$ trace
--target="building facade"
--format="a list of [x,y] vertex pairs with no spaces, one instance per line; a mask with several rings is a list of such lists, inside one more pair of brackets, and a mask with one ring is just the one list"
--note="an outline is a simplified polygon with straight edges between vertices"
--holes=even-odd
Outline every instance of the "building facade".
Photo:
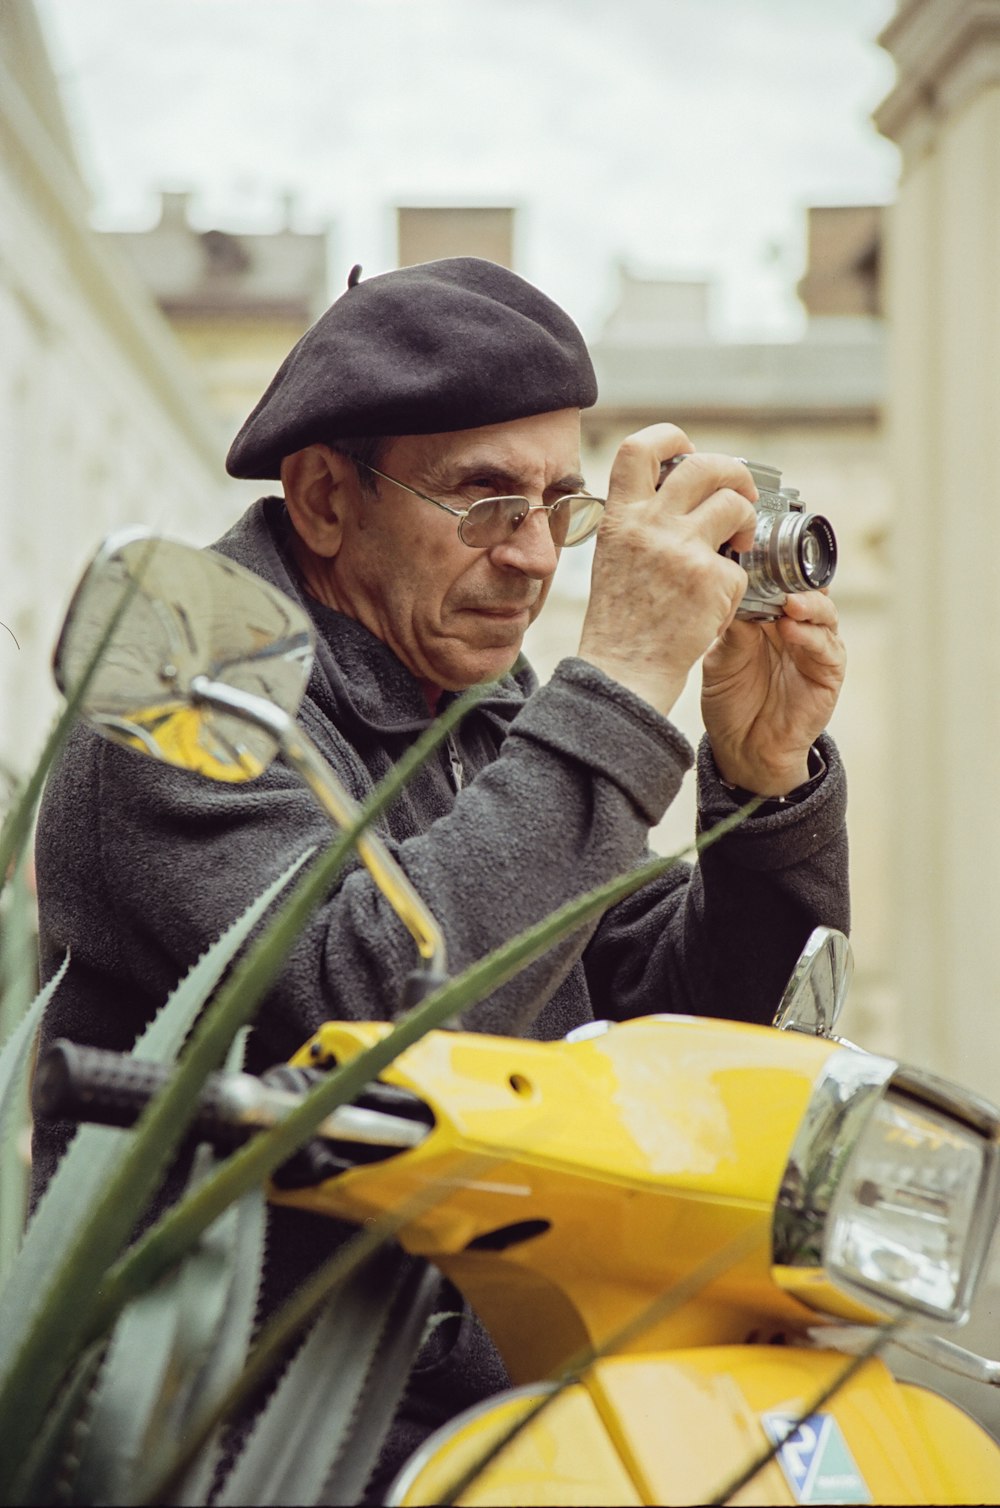
[[325,231],[304,231],[294,226],[294,202],[283,201],[281,225],[262,233],[197,227],[190,193],[163,192],[158,221],[146,230],[107,232],[102,238],[125,256],[156,303],[200,379],[214,417],[223,453],[293,345],[328,305],[327,236]]

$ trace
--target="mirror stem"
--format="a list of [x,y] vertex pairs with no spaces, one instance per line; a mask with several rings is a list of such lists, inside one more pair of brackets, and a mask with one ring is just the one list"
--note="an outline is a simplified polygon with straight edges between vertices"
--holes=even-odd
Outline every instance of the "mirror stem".
[[[359,809],[306,733],[293,718],[268,701],[199,675],[190,680],[191,700],[248,721],[273,737],[283,756],[299,774],[336,827],[343,831],[357,820]],[[436,921],[378,835],[369,829],[357,839],[357,850],[376,885],[415,940],[425,970],[437,985],[447,975],[445,941]]]
[[[904,1330],[892,1336],[892,1344],[898,1349],[975,1382],[992,1387],[1000,1387],[1000,1362],[980,1355],[939,1336]],[[832,1346],[848,1354],[856,1354],[868,1344],[877,1332],[866,1326],[835,1325],[811,1328],[809,1335],[820,1346]]]

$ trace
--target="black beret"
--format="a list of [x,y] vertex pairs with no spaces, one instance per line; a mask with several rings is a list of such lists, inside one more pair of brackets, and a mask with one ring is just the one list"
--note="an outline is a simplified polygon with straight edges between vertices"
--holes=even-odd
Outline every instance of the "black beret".
[[225,463],[230,475],[246,478],[279,478],[281,459],[308,444],[344,437],[434,433],[473,428],[570,407],[588,407],[597,400],[596,377],[581,333],[566,313],[533,285],[506,268],[479,258],[457,257],[411,266],[358,282],[355,268],[346,291],[297,342],[234,440]]

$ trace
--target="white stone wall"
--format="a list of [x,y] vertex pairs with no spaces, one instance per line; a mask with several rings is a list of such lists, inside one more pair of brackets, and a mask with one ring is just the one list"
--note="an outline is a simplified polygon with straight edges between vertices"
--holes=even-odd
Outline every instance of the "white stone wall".
[[997,966],[1000,895],[996,881],[1000,835],[996,771],[1000,728],[1000,607],[993,544],[996,531],[1000,381],[1000,150],[1000,0],[911,0],[883,33],[900,69],[896,88],[879,110],[878,123],[903,149],[903,172],[889,227],[890,445],[898,515],[899,586],[894,603],[894,647],[889,709],[897,752],[887,814],[896,858],[891,894],[894,958],[913,1055],[997,1101],[1000,1097],[1000,971]]
[[25,35],[6,23],[0,29],[0,624],[0,755],[0,764],[18,773],[33,764],[58,705],[49,665],[59,625],[78,575],[108,530],[140,522],[198,543],[212,539],[238,510],[235,492],[225,479],[222,452],[193,374],[161,316],[129,270],[88,227],[86,198],[77,174],[48,128],[41,105],[51,105],[52,85],[44,76],[44,57],[24,48]]

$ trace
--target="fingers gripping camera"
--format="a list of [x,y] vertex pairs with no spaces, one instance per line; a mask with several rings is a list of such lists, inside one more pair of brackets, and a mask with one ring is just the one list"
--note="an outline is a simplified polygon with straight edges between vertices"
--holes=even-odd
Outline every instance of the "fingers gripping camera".
[[[752,548],[739,552],[727,544],[719,552],[742,566],[750,580],[736,616],[747,620],[770,621],[780,618],[786,595],[829,586],[837,565],[837,541],[831,525],[824,516],[807,513],[796,489],[781,486],[781,472],[774,467],[744,460],[758,488],[757,521]],[[680,455],[664,465],[662,476],[685,458]]]

